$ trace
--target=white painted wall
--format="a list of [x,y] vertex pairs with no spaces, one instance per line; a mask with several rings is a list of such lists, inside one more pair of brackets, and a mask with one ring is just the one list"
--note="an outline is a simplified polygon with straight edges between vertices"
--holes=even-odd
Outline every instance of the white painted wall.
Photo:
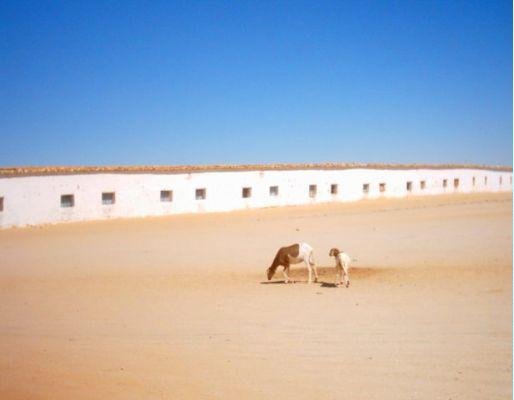
[[[0,178],[0,198],[3,197],[3,209],[0,213],[0,228],[17,227],[40,224],[128,217],[138,217],[200,212],[228,211],[239,209],[308,204],[336,201],[354,201],[365,198],[398,197],[413,195],[434,195],[446,193],[493,192],[512,191],[512,172],[493,171],[476,169],[426,169],[404,170],[360,169],[339,170],[309,170],[210,172],[183,174],[93,174],[40,176]],[[102,192],[115,192],[116,200],[114,205],[103,205],[101,200]],[[70,208],[61,208],[61,195],[73,194],[75,206]],[[173,190],[173,202],[160,202],[160,190]],[[207,193],[206,200],[195,200],[196,188],[205,188]],[[252,187],[251,198],[242,198],[242,187]],[[309,197],[309,187],[312,183],[317,186],[316,198]],[[279,186],[279,195],[275,197],[269,194],[269,186]],[[330,184],[338,184],[338,194],[331,195]],[[364,183],[369,183],[369,194],[362,193]],[[405,185],[408,181],[412,182],[412,191],[408,192]],[[379,192],[379,183],[385,183],[385,192]],[[459,187],[454,189],[454,178],[459,180]],[[420,181],[425,181],[425,189],[421,189]],[[443,187],[443,179],[447,179],[447,188]]]

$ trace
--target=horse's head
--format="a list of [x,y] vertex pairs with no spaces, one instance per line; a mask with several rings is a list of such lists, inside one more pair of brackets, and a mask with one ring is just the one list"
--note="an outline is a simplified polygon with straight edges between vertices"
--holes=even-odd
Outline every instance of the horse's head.
[[339,249],[337,248],[332,248],[329,253],[329,256],[333,257],[331,256],[337,257],[340,253]]
[[267,276],[268,280],[271,280],[275,273],[276,269],[277,268],[272,266],[267,269]]

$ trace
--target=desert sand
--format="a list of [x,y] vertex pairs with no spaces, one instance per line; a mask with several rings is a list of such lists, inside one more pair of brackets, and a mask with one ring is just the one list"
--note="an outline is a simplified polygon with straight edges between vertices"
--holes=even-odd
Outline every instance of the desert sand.
[[[479,194],[368,201],[211,214],[81,223],[0,231],[0,399],[512,399],[512,196],[508,194]],[[303,240],[313,246],[321,275],[320,283],[307,285],[306,269],[301,265],[291,266],[295,284],[283,284],[281,269],[270,283],[264,275],[278,247]],[[351,288],[333,287],[333,262],[327,251],[336,245],[356,259],[350,272]]]

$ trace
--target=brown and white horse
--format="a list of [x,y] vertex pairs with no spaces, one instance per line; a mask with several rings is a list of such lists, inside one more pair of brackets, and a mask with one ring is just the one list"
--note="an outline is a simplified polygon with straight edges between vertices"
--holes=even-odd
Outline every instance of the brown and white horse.
[[305,243],[298,243],[288,246],[282,247],[278,250],[274,259],[271,265],[267,270],[267,277],[270,281],[279,265],[284,267],[283,272],[285,279],[285,283],[289,283],[289,274],[290,264],[295,264],[304,262],[308,269],[309,275],[308,284],[312,283],[312,270],[314,270],[315,278],[315,282],[317,282],[318,277],[313,254],[313,248],[309,245]]

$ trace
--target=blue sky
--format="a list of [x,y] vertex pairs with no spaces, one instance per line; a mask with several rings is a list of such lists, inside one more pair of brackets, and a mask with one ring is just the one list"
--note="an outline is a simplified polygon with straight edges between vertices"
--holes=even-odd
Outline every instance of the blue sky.
[[463,162],[512,165],[512,2],[506,1],[361,1],[242,1],[226,2],[120,1],[46,2],[2,1],[0,7],[0,165],[90,165],[306,162]]

